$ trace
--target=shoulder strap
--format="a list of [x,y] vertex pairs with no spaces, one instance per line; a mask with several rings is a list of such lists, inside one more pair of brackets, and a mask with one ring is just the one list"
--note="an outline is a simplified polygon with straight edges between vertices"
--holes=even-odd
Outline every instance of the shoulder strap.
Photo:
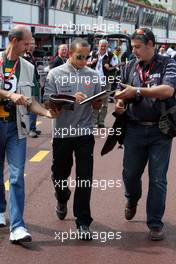
[[108,51],[108,55],[110,62],[111,60],[114,55],[112,52]]
[[[162,68],[161,75],[163,78],[165,71],[165,69],[168,63],[171,59],[170,57],[164,57],[160,56],[162,66],[163,66]],[[166,100],[160,100],[161,109],[161,113],[162,115],[166,114]]]
[[125,69],[122,69],[122,82],[126,82],[126,81],[134,79],[133,78],[133,74],[134,74],[137,63],[138,63],[136,59],[132,59],[134,60],[129,61],[127,65],[126,64]]
[[91,57],[94,58],[96,54],[96,51],[93,51]]
[[165,100],[160,100],[161,112],[162,115],[166,114],[166,104]]

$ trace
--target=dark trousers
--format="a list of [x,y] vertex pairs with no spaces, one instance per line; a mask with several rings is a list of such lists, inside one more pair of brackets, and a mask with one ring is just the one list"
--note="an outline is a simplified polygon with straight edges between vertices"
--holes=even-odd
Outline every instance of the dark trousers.
[[168,168],[171,149],[172,140],[167,138],[166,136],[161,133],[157,125],[155,126],[134,125],[129,125],[125,136],[124,145],[123,176],[125,187],[125,195],[132,206],[137,203],[140,198],[142,194],[142,183],[141,178],[145,168],[148,162],[149,186],[147,200],[147,224],[150,229],[162,229],[163,225],[162,218],[164,214],[167,188],[167,180],[166,176]]
[[70,196],[70,191],[68,187],[67,180],[70,175],[73,162],[73,151],[75,155],[76,167],[76,184],[74,198],[73,211],[76,218],[76,222],[77,226],[82,225],[90,225],[93,220],[91,216],[90,207],[91,187],[93,174],[93,151],[95,142],[93,135],[87,135],[89,136],[84,136],[72,138],[54,138],[53,143],[53,155],[52,174],[52,178],[55,189],[56,199],[61,203],[67,202]]

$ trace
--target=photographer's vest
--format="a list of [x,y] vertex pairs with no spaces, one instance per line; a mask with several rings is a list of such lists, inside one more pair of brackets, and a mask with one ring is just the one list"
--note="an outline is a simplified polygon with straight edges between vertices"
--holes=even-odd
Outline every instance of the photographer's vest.
[[[31,99],[32,101],[32,88],[34,85],[33,81],[34,75],[34,66],[30,63],[21,57],[19,57],[20,69],[19,79],[17,83],[17,86],[16,93],[21,94]],[[30,125],[29,124],[29,112],[25,106],[21,105],[16,105],[16,118],[18,137],[19,139],[24,138],[28,134]],[[4,89],[4,82],[2,78],[0,78],[0,89]],[[4,61],[4,52],[0,52],[0,60],[2,57]],[[3,66],[4,65],[0,66],[0,73],[3,74]]]
[[[114,70],[110,71],[108,70],[103,66],[106,64],[110,64],[108,65],[112,66],[110,63],[114,55],[112,52],[108,52],[108,57],[105,53],[105,55],[102,60],[102,66],[104,75],[107,77],[111,74],[112,76],[112,71]],[[95,59],[93,58],[97,59],[97,61],[93,66],[92,64],[91,68],[95,69],[98,61],[99,53],[98,53],[95,51],[92,52],[91,60]]]

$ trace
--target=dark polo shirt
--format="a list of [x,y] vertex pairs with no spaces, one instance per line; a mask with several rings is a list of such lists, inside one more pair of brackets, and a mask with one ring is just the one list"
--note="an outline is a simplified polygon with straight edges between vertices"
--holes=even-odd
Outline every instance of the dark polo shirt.
[[[150,89],[150,87],[160,85],[164,84],[169,85],[175,89],[176,89],[176,63],[173,59],[165,57],[155,54],[151,60],[147,65],[142,62],[140,62],[136,59],[131,60],[122,70],[122,83],[125,83],[135,87],[145,87],[146,89]],[[160,100],[159,99],[144,97],[137,97],[129,102],[127,111],[127,115],[130,120],[145,121],[158,121],[161,114]],[[169,98],[171,99],[166,99],[168,106],[172,103],[173,99]],[[150,86],[146,87],[145,81],[149,82]],[[141,78],[141,70],[145,78]]]

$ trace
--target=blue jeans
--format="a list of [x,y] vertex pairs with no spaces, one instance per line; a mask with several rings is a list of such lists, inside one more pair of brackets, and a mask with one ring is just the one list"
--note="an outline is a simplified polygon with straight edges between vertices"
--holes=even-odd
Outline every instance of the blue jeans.
[[31,130],[34,131],[36,130],[36,126],[37,116],[35,113],[30,112],[30,132]]
[[125,188],[125,195],[132,206],[136,204],[140,198],[142,194],[142,184],[141,177],[144,171],[145,167],[148,161],[149,186],[147,200],[147,224],[150,229],[162,229],[163,226],[162,219],[165,209],[165,205],[167,186],[167,181],[166,176],[168,168],[171,150],[172,140],[168,138],[159,131],[158,125],[151,126],[137,125],[127,125],[127,131],[125,136],[124,145],[123,173],[123,177]]
[[5,192],[4,181],[4,173],[3,175],[4,166],[5,154],[7,158],[8,167],[10,187],[9,194],[9,209],[10,231],[19,226],[25,226],[23,219],[24,203],[25,196],[24,193],[24,170],[26,155],[26,138],[22,139],[18,139],[16,123],[13,121],[0,121],[0,213],[5,212],[6,208]]
[[[37,118],[37,114],[36,114],[32,112],[30,112],[30,131],[36,131],[36,126]],[[39,101],[39,96],[35,96],[35,99],[38,103]]]

